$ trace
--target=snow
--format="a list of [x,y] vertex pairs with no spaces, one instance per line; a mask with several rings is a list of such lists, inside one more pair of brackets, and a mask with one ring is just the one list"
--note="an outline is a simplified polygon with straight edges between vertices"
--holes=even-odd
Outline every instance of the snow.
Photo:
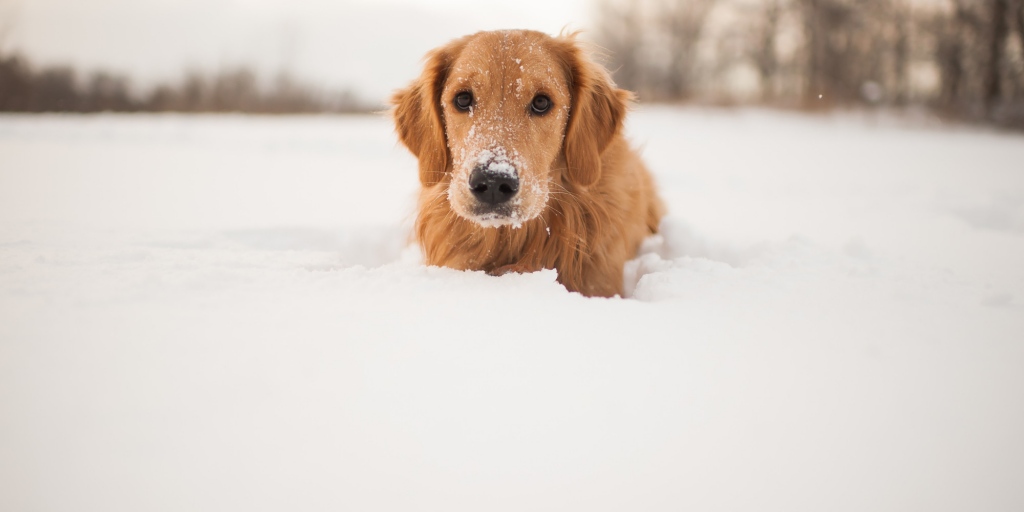
[[672,213],[625,272],[632,299],[589,299],[564,291],[552,271],[497,277],[425,266],[406,244],[417,183],[415,162],[396,142],[390,124],[382,117],[0,116],[0,510],[195,510],[1019,510],[1024,504],[1024,155],[1021,136],[863,115],[808,117],[762,111],[714,111],[648,108],[632,113],[626,130],[643,149]]
[[[518,152],[513,152],[517,155],[510,158],[504,147],[498,146],[493,146],[495,147],[479,149],[471,160],[475,162],[474,168],[482,166],[486,166],[487,170],[499,176],[512,177],[516,177],[518,168],[524,167],[523,163],[518,157]],[[472,136],[472,128],[469,136]]]

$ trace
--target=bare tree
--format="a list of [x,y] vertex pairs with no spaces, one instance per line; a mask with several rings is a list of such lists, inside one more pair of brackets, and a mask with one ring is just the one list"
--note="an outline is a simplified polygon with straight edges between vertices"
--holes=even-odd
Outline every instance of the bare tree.
[[1012,30],[1016,32],[1018,45],[1016,63],[1016,69],[1011,72],[1015,79],[1011,81],[1013,92],[1013,96],[1017,102],[1024,102],[1024,0],[1014,0],[1012,8],[1015,14],[1011,13],[1011,20]]
[[7,56],[0,54],[0,111],[23,111],[27,110],[31,101],[33,87],[30,70],[25,62],[16,55]]
[[1001,95],[1001,69],[1003,62],[1003,51],[1009,33],[1008,28],[1009,0],[990,0],[989,4],[988,43],[988,54],[983,79],[983,89],[982,104],[986,113],[991,115],[995,106]]
[[659,99],[676,100],[691,97],[694,86],[700,81],[695,78],[699,45],[706,20],[718,0],[654,0],[626,2],[611,0],[599,0],[596,4],[598,19],[597,37],[599,44],[610,52],[610,67],[619,85]]
[[782,10],[780,0],[765,0],[759,7],[755,14],[756,20],[751,35],[748,53],[756,68],[760,79],[762,101],[772,101],[776,95],[776,80],[779,74],[779,60],[776,47]]
[[955,0],[950,11],[936,15],[939,19],[935,60],[941,72],[940,103],[945,110],[977,117],[993,117],[1003,101],[1009,99],[1003,83],[1012,79],[1010,64],[1005,56],[1011,34],[1010,25],[1017,0],[990,0],[986,2],[978,2],[971,0]]
[[1024,0],[1017,0],[1016,5],[1016,15],[1015,19],[1018,38],[1018,42],[1020,46],[1020,53],[1023,58],[1024,56]]
[[79,108],[79,97],[76,86],[76,74],[73,68],[67,67],[54,67],[42,71],[35,77],[29,107],[31,111],[41,111],[50,109],[64,111],[73,111]]
[[892,26],[890,31],[893,47],[893,54],[891,74],[892,78],[893,99],[896,104],[902,104],[906,103],[910,95],[908,78],[911,55],[912,40],[914,27],[911,7],[903,0],[894,0],[891,11],[891,18]]
[[941,106],[948,110],[955,107],[960,98],[965,74],[963,64],[966,44],[964,33],[968,28],[968,18],[965,11],[958,5],[952,16],[936,15],[932,24],[936,34],[935,53],[934,59],[939,69],[940,77],[940,86],[939,101]]
[[643,43],[644,25],[641,11],[635,5],[623,4],[610,0],[597,1],[597,14],[600,21],[597,38],[608,53],[609,66],[613,71],[617,84],[625,89],[640,92],[644,85],[645,66],[646,60],[643,55]]
[[854,39],[858,21],[851,6],[841,0],[800,0],[800,6],[804,23],[804,31],[806,58],[806,77],[805,100],[808,105],[818,104],[815,99],[824,99],[824,104],[847,103],[859,99],[857,80],[851,80],[856,57],[852,55],[855,43]]
[[716,0],[668,0],[661,5],[657,15],[662,25],[662,29],[668,40],[669,60],[663,80],[666,93],[671,99],[689,99],[697,82],[695,77],[698,52],[698,47],[708,15],[716,4]]
[[241,67],[236,69],[224,71],[214,77],[209,92],[211,105],[218,111],[251,111],[259,108],[260,100],[260,93],[255,73],[245,67]]

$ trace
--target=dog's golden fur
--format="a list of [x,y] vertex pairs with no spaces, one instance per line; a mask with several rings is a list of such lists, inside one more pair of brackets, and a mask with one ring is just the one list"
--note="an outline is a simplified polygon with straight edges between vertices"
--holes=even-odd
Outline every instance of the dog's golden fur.
[[[573,36],[552,37],[533,31],[480,32],[454,41],[429,53],[423,75],[392,97],[393,115],[400,139],[418,159],[421,188],[415,234],[428,264],[498,273],[557,268],[559,281],[569,289],[590,296],[612,296],[623,292],[623,264],[635,255],[642,240],[656,230],[664,210],[650,175],[637,153],[620,134],[631,94],[615,87],[602,67],[592,63]],[[508,213],[498,216],[480,216],[466,180],[472,168],[496,152],[517,170],[520,189]],[[536,95],[549,96],[553,107],[542,116],[529,112]],[[471,92],[474,104],[468,111],[453,107],[453,97],[461,92]]]

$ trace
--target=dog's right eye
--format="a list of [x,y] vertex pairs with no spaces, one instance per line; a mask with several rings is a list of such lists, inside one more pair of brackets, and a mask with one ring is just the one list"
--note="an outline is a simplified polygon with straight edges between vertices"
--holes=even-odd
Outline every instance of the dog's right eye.
[[473,102],[473,98],[471,93],[467,92],[461,92],[455,96],[454,101],[454,105],[458,110],[465,111],[469,110]]

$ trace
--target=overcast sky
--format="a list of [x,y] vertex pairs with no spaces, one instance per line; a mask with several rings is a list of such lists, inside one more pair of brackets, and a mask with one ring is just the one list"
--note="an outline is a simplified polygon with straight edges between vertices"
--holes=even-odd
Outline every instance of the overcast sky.
[[417,75],[421,58],[426,51],[454,37],[479,30],[503,28],[530,28],[556,34],[562,27],[587,28],[591,12],[588,0],[523,0],[490,2],[461,0],[0,0],[0,28],[10,26],[1,42],[6,50],[17,49],[44,64],[72,64],[84,69],[102,68],[123,72],[144,85],[178,75],[183,68],[215,69],[240,64],[252,65],[267,75],[284,68],[300,78],[332,87],[350,86],[367,99],[379,100]]

